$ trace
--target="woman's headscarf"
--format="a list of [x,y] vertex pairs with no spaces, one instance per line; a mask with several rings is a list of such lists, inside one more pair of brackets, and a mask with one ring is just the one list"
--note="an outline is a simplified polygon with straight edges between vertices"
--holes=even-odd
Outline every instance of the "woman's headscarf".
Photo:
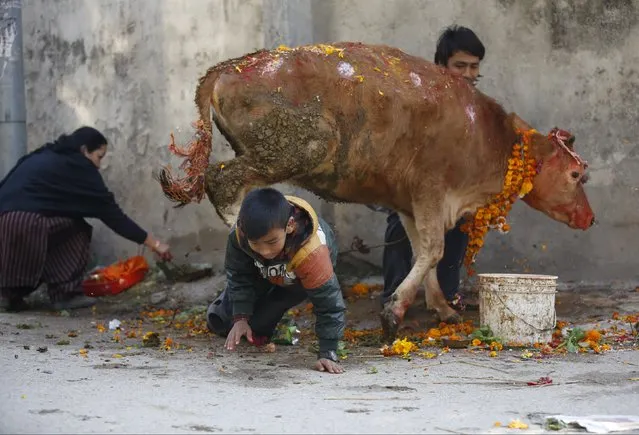
[[0,183],[0,188],[8,178],[15,170],[19,166],[27,159],[32,156],[40,153],[46,150],[50,150],[59,154],[65,154],[80,153],[83,144],[89,153],[108,143],[106,137],[98,130],[91,127],[84,126],[77,129],[69,135],[63,134],[59,136],[57,140],[47,143],[33,151],[21,157]]

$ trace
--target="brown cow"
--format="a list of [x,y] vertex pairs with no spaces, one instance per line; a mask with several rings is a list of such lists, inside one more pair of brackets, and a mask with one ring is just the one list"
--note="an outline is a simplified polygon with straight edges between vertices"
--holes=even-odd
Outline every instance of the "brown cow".
[[[388,339],[392,339],[420,285],[425,279],[427,304],[436,310],[441,320],[458,321],[459,315],[447,304],[436,278],[436,266],[443,253],[444,234],[465,214],[471,213],[501,191],[513,147],[520,139],[517,128],[531,129],[514,114],[507,114],[500,105],[464,80],[427,61],[388,46],[342,43],[260,51],[212,66],[200,80],[195,94],[200,116],[199,138],[188,152],[176,150],[187,157],[189,176],[179,185],[166,170],[159,175],[166,196],[182,204],[201,199],[204,190],[226,224],[233,225],[243,197],[250,188],[284,182],[298,185],[330,201],[381,205],[399,211],[415,254],[415,264],[382,313],[382,321]],[[572,135],[555,140],[535,132],[531,138],[531,154],[539,165],[533,189],[523,200],[530,206],[573,228],[586,230],[595,220],[582,186],[587,165],[574,152]],[[237,158],[210,166],[203,177],[211,146],[212,118],[235,152]]]

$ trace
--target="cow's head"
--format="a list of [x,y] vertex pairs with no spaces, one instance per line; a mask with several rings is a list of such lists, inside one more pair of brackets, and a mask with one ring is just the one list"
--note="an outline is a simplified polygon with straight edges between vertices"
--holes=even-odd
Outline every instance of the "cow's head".
[[[565,223],[572,228],[586,230],[595,223],[595,218],[585,193],[583,186],[587,180],[586,170],[588,165],[574,150],[575,137],[569,132],[555,128],[547,136],[537,133],[533,134],[531,138],[531,153],[538,163],[539,171],[533,181],[533,189],[522,199],[530,206],[544,213],[555,220]],[[530,126],[514,114],[514,124],[516,129],[531,130]]]

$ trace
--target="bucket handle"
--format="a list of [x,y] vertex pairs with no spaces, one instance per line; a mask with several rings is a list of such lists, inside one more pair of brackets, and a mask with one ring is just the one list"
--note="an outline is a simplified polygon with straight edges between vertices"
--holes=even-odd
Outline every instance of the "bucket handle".
[[493,295],[497,297],[504,307],[516,318],[524,323],[528,326],[540,332],[545,332],[550,331],[555,329],[557,322],[556,311],[557,310],[553,309],[553,328],[540,328],[532,325],[513,312],[503,300],[499,294],[493,291]]

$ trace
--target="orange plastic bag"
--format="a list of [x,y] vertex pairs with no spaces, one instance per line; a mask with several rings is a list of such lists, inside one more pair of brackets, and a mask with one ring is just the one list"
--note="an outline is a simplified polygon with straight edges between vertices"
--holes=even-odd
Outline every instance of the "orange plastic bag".
[[126,260],[118,262],[96,272],[99,275],[106,281],[116,281],[128,275],[133,274],[139,271],[148,271],[149,267],[146,259],[142,256],[135,256]]
[[82,285],[85,295],[93,297],[118,294],[143,280],[149,268],[147,261],[143,256],[138,255],[116,263],[94,272],[91,277],[85,280]]

